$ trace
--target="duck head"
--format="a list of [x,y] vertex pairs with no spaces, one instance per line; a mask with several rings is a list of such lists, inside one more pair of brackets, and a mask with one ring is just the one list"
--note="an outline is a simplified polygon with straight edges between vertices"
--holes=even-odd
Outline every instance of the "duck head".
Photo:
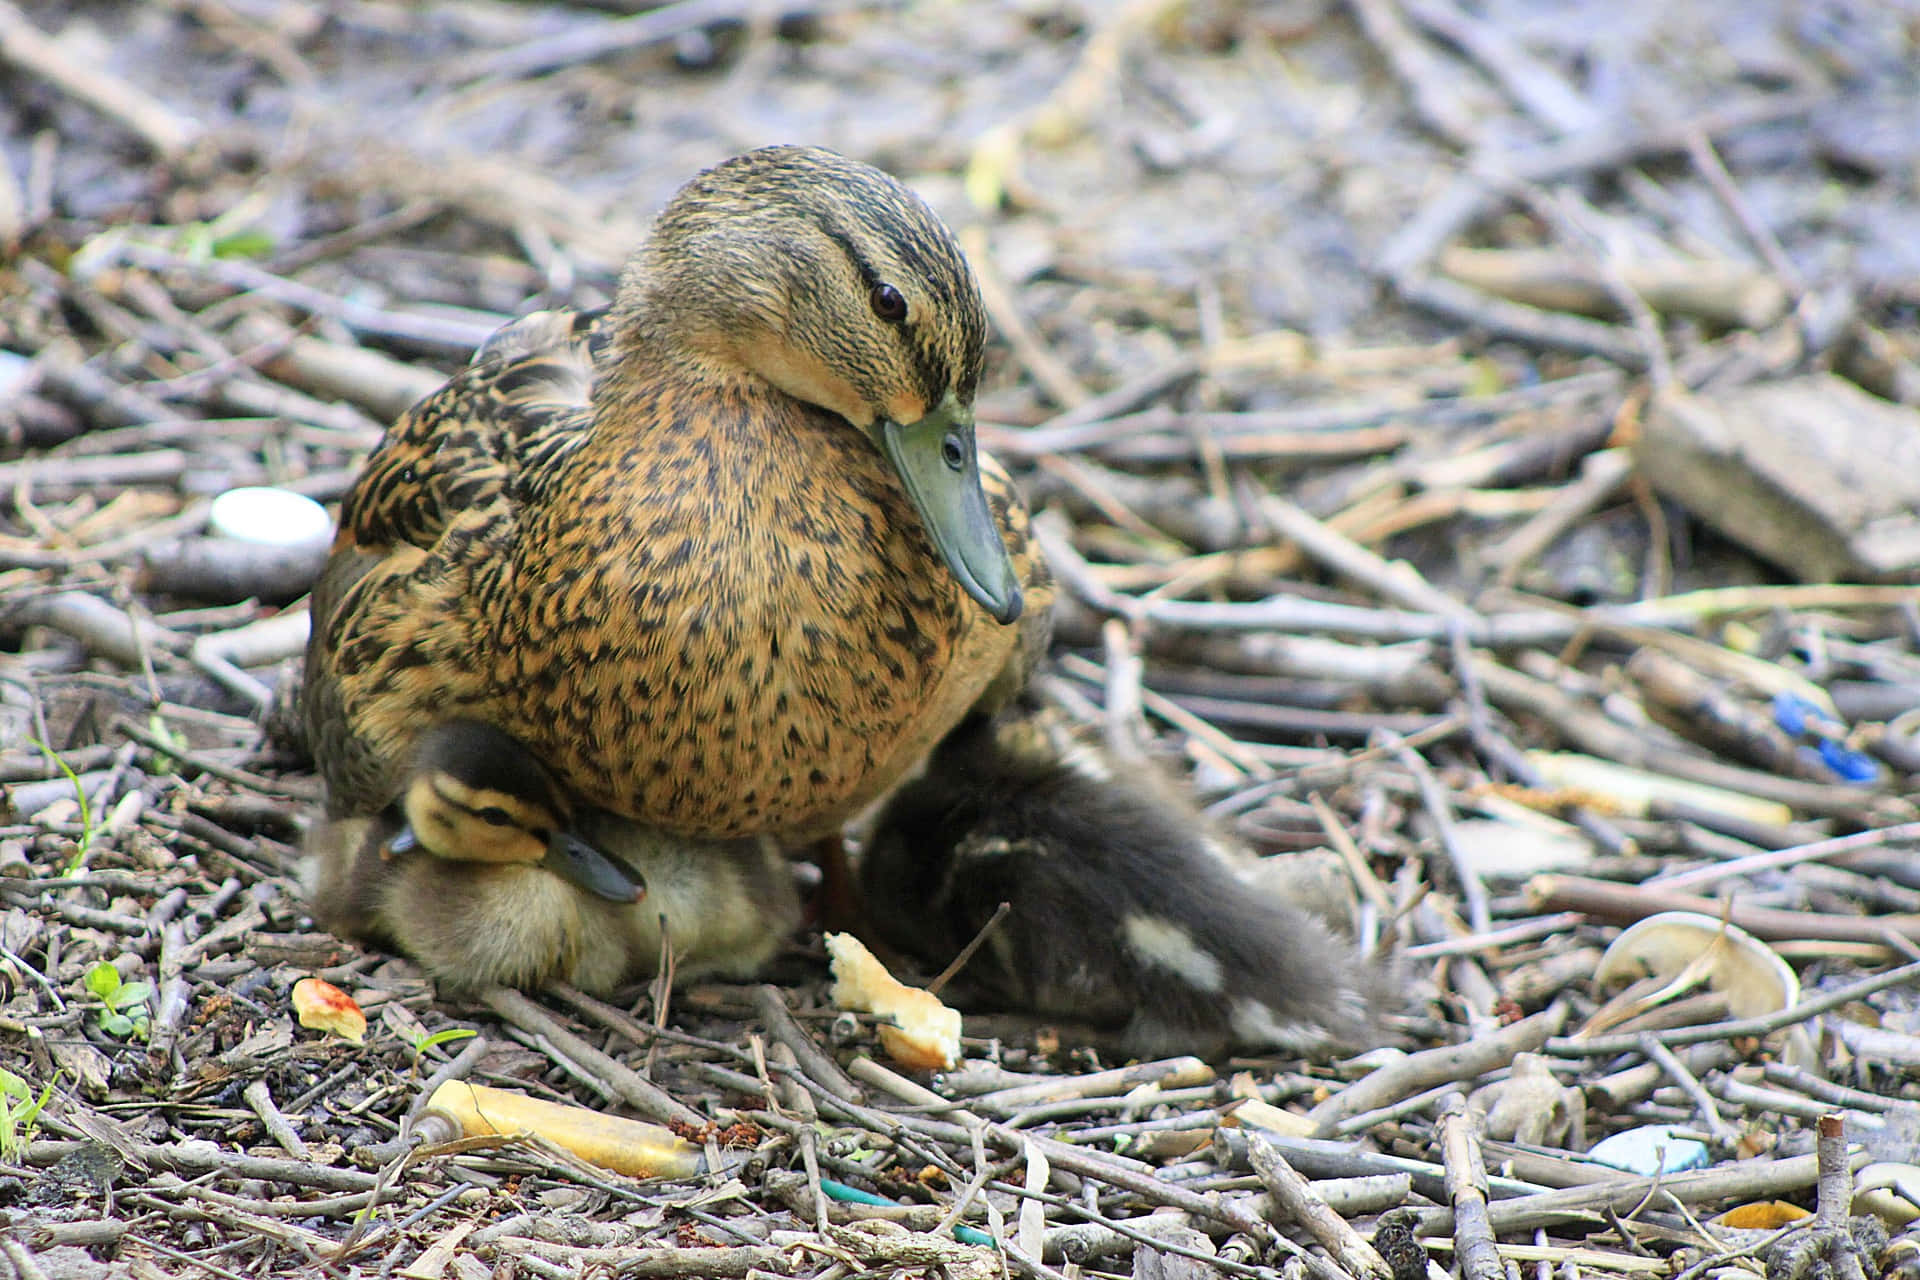
[[622,278],[613,323],[659,335],[670,325],[673,342],[709,368],[744,370],[790,396],[832,411],[869,436],[894,467],[939,556],[965,591],[1003,625],[1022,611],[1022,590],[981,489],[972,407],[982,367],[986,319],[976,280],[952,234],[922,199],[897,180],[872,167],[817,148],[779,146],[735,157],[697,176],[673,198]]

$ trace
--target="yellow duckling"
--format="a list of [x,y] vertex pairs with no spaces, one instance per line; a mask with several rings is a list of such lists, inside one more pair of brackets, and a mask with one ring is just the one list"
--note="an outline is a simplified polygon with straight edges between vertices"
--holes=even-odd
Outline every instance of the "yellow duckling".
[[385,855],[393,856],[419,848],[437,856],[460,861],[537,864],[612,902],[634,902],[644,896],[644,886],[571,831],[572,807],[544,769],[505,733],[477,721],[451,721],[428,730],[419,742],[412,771],[398,803],[404,822],[385,843]]
[[596,843],[617,857],[665,832],[697,842],[765,835],[792,842],[830,835],[902,777],[969,711],[1005,701],[1045,645],[1051,586],[1007,477],[974,446],[973,405],[986,324],[975,281],[951,234],[918,196],[884,173],[822,150],[777,146],[732,159],[695,178],[666,207],[603,315],[547,313],[520,321],[486,344],[474,365],[399,421],[346,500],[334,555],[315,595],[304,709],[335,817],[380,813],[401,791],[420,728],[457,716],[498,725],[582,804],[630,821],[629,840]]
[[309,838],[309,894],[316,918],[330,929],[412,955],[453,995],[496,985],[536,987],[559,979],[600,994],[657,970],[664,931],[678,974],[747,976],[770,956],[799,918],[798,898],[788,863],[768,840],[697,841],[663,836],[631,822],[593,811],[571,812],[541,767],[510,737],[476,722],[454,722],[426,731],[398,804],[375,818],[335,820],[318,825]]
[[1005,717],[964,724],[934,753],[925,775],[901,788],[879,815],[861,861],[861,879],[872,929],[890,946],[937,969],[948,964],[1006,903],[1010,908],[957,976],[961,1002],[1036,1013],[1114,1029],[1125,1052],[1145,1057],[1267,1047],[1304,1051],[1365,1045],[1377,1035],[1372,1011],[1384,986],[1377,972],[1322,921],[1252,881],[1252,858],[1212,834],[1205,819],[1151,770],[1121,765],[1039,718]]

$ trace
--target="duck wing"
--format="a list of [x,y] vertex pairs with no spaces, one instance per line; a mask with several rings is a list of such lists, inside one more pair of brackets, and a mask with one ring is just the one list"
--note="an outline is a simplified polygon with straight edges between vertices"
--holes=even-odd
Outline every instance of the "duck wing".
[[453,515],[507,498],[515,478],[537,457],[541,466],[582,438],[594,381],[597,311],[552,310],[533,313],[497,330],[476,352],[468,368],[409,410],[391,426],[343,503],[336,552],[346,548],[377,554],[402,545],[432,548]]
[[463,623],[457,600],[466,583],[460,569],[507,546],[516,528],[516,492],[525,474],[547,470],[581,441],[590,422],[599,312],[542,311],[499,329],[477,351],[468,367],[405,413],[389,429],[344,500],[333,550],[312,592],[312,624],[302,701],[310,738],[327,782],[335,815],[373,813],[391,799],[396,784],[394,743],[409,740],[417,724],[390,725],[389,741],[376,744],[350,728],[355,675],[377,664],[376,649],[404,650],[416,677],[427,670],[446,685],[434,696],[450,711],[469,690],[477,635]]

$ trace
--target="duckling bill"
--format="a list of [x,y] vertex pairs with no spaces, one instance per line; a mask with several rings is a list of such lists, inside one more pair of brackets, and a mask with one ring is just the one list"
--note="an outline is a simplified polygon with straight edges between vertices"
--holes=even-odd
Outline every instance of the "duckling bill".
[[965,724],[934,754],[924,775],[903,787],[882,811],[871,833],[860,870],[871,926],[885,943],[935,969],[943,968],[993,917],[1003,901],[1011,908],[959,974],[954,989],[964,1004],[1046,1015],[1113,1028],[1127,1052],[1145,1056],[1267,1046],[1301,1050],[1361,1046],[1375,1035],[1368,999],[1377,979],[1326,924],[1251,882],[1202,818],[1157,777],[1122,766],[1023,717]]

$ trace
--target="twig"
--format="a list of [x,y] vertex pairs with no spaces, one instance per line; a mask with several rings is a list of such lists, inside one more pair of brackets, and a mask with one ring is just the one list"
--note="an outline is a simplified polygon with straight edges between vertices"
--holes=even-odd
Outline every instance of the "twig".
[[479,1000],[509,1024],[553,1043],[566,1057],[587,1067],[619,1097],[649,1119],[665,1123],[681,1123],[700,1128],[707,1120],[637,1073],[581,1039],[525,995],[501,988],[492,988],[480,994]]
[[1478,134],[1466,109],[1458,74],[1448,74],[1440,58],[1425,45],[1405,21],[1393,0],[1349,0],[1349,5],[1364,32],[1408,90],[1416,114],[1426,126],[1447,143],[1462,151],[1472,151]]
[[1665,891],[1709,885],[1733,878],[1815,861],[1842,860],[1848,855],[1883,849],[1920,840],[1920,821],[1870,830],[1782,849],[1771,850],[1684,871],[1658,874],[1644,882],[1644,886]]
[[[1810,1155],[1770,1161],[1742,1161],[1712,1169],[1616,1179],[1592,1185],[1566,1188],[1489,1204],[1488,1215],[1495,1233],[1586,1220],[1605,1212],[1628,1213],[1643,1209],[1651,1198],[1668,1198],[1679,1206],[1786,1196],[1812,1185],[1817,1177],[1817,1158]],[[1427,1210],[1420,1225],[1423,1232],[1440,1232],[1451,1226],[1452,1210]]]
[[1541,875],[1528,882],[1527,901],[1538,910],[1576,910],[1590,916],[1627,924],[1661,912],[1684,911],[1721,917],[1764,940],[1817,939],[1873,944],[1894,936],[1920,943],[1920,915],[1882,915],[1866,917],[1753,906],[1668,891],[1650,885],[1638,886],[1573,876]]
[[1496,1246],[1487,1195],[1487,1176],[1478,1141],[1479,1118],[1469,1107],[1464,1095],[1455,1093],[1443,1107],[1439,1122],[1438,1144],[1447,1172],[1447,1191],[1452,1210],[1456,1261],[1465,1280],[1504,1280],[1505,1270]]
[[141,138],[164,159],[178,157],[202,136],[202,125],[98,66],[81,63],[31,22],[11,0],[0,0],[0,56],[25,72],[40,77],[111,118]]
[[1465,1044],[1411,1054],[1374,1071],[1313,1108],[1307,1115],[1324,1134],[1347,1118],[1442,1084],[1470,1079],[1492,1069],[1509,1065],[1517,1054],[1536,1050],[1549,1043],[1565,1024],[1568,1013],[1565,1003],[1557,1002],[1547,1010],[1513,1024],[1492,1035]]
[[1475,611],[1425,581],[1412,566],[1403,562],[1392,562],[1340,535],[1296,505],[1274,495],[1260,495],[1257,508],[1276,533],[1299,544],[1309,556],[1338,573],[1357,580],[1392,605],[1474,624],[1482,623]]
[[1069,368],[1051,351],[1024,316],[1006,280],[999,274],[983,228],[975,225],[962,231],[961,243],[974,268],[984,304],[993,323],[1012,348],[1016,359],[1034,378],[1047,395],[1068,411],[1090,400],[1091,395]]
[[1641,1032],[1638,1036],[1640,1049],[1648,1058],[1658,1064],[1673,1082],[1692,1100],[1717,1143],[1730,1148],[1738,1138],[1738,1132],[1725,1121],[1712,1097],[1674,1052],[1648,1032]]
[[[1807,1020],[1815,1015],[1890,988],[1920,982],[1920,962],[1915,962],[1816,996],[1806,998],[1795,1005],[1768,1015],[1707,1025],[1672,1028],[1649,1033],[1668,1046],[1760,1036]],[[1639,1033],[1626,1033],[1585,1038],[1559,1037],[1546,1042],[1545,1052],[1565,1056],[1610,1056],[1639,1049]]]
[[1468,14],[1448,0],[1400,0],[1411,19],[1459,48],[1493,78],[1510,99],[1548,127],[1559,134],[1576,135],[1604,124],[1601,113],[1552,68],[1534,57],[1497,23]]
[[1386,747],[1414,777],[1424,808],[1467,904],[1469,922],[1475,933],[1484,934],[1492,930],[1492,919],[1486,887],[1457,835],[1449,801],[1425,759],[1398,735],[1386,730],[1377,730],[1370,741]]
[[1248,1132],[1247,1152],[1253,1168],[1267,1189],[1274,1205],[1301,1225],[1328,1250],[1338,1264],[1355,1276],[1372,1276],[1384,1280],[1391,1274],[1386,1264],[1365,1240],[1317,1194],[1311,1183],[1290,1166],[1274,1145],[1257,1132]]
[[770,985],[761,984],[752,990],[752,1001],[756,1012],[773,1036],[792,1051],[800,1065],[811,1078],[838,1097],[851,1102],[863,1101],[860,1090],[806,1032],[793,1017],[780,990]]

